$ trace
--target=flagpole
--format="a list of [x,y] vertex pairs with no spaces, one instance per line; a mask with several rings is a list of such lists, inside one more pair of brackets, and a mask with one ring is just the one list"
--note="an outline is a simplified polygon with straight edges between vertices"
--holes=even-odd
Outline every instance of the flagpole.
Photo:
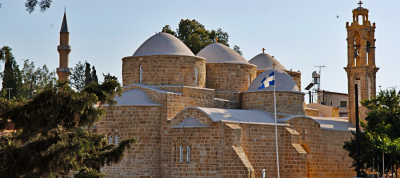
[[278,176],[276,177],[280,178],[279,169],[279,162],[278,145],[278,141],[277,124],[276,107],[276,94],[275,96],[276,83],[275,76],[276,76],[275,72],[275,68],[276,64],[274,62],[273,64],[273,68],[274,76],[273,74],[274,82],[274,108],[275,124],[275,128],[276,144],[276,150],[277,166],[277,174]]

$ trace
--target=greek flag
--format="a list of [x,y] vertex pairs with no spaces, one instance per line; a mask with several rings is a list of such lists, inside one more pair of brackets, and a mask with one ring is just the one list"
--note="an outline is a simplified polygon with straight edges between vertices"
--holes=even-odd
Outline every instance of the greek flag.
[[258,90],[265,88],[271,85],[274,85],[275,82],[274,77],[274,72],[271,73],[267,76],[261,81],[261,85],[259,86]]

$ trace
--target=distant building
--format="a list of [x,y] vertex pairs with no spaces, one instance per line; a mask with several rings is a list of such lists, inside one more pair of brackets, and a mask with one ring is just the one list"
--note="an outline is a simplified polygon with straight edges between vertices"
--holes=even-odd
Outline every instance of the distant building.
[[339,117],[348,117],[348,94],[336,92],[327,91],[323,90],[325,91],[318,91],[319,104],[333,107],[338,108],[339,108]]

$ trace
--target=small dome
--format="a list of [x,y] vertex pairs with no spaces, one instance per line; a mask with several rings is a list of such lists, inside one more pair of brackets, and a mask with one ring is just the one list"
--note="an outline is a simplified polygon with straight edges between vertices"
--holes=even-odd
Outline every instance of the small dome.
[[272,64],[275,63],[276,65],[276,69],[285,70],[283,71],[287,70],[281,63],[270,55],[266,53],[261,53],[254,57],[250,60],[249,59],[249,63],[253,64],[257,66],[257,70],[264,70],[273,69],[273,68]]
[[190,56],[194,56],[194,55],[191,51],[184,43],[174,36],[170,34],[166,33],[158,33],[147,40],[137,49],[133,55],[134,56],[158,55],[179,55]]
[[114,100],[117,101],[117,106],[132,105],[150,105],[148,106],[155,105],[160,105],[160,104],[153,101],[143,90],[137,89],[134,89],[123,92],[121,97],[119,96],[115,97]]
[[[296,83],[290,75],[283,71],[278,69],[279,70],[275,70],[275,79],[276,91],[292,91],[299,92],[299,89]],[[269,86],[265,88],[261,89],[257,89],[262,85],[261,81],[265,78],[269,76],[273,71],[273,69],[269,69],[257,76],[250,85],[248,90],[246,91],[272,91],[274,90],[273,86]]]
[[218,43],[212,43],[200,51],[197,55],[198,56],[206,58],[206,63],[234,63],[245,64],[249,64],[247,60],[244,58],[238,53],[232,49],[222,44]]

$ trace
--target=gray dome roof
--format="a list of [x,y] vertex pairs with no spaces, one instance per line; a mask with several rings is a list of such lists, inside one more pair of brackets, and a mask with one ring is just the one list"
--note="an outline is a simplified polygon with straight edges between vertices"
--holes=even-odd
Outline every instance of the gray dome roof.
[[238,53],[232,49],[222,44],[218,43],[212,43],[201,50],[197,55],[198,56],[206,58],[206,63],[233,63],[246,64],[250,64],[249,62]]
[[134,56],[158,55],[178,55],[191,56],[195,56],[191,51],[184,43],[174,36],[170,34],[166,33],[158,33],[147,40],[137,49],[133,55]]
[[118,96],[113,99],[116,101],[117,101],[117,106],[132,105],[146,105],[150,106],[155,105],[160,105],[160,104],[153,101],[143,90],[137,89],[134,89],[123,92],[121,97]]
[[[299,89],[296,83],[290,75],[289,75],[285,72],[281,70],[277,69],[276,71],[275,69],[275,79],[276,91],[292,91],[299,92]],[[257,76],[250,85],[248,90],[246,91],[272,91],[274,90],[273,86],[269,86],[265,88],[259,90],[258,88],[260,87],[262,83],[261,82],[264,78],[269,76],[273,71],[273,69],[269,69]]]
[[270,55],[266,53],[261,53],[254,57],[250,60],[249,59],[249,63],[253,64],[257,66],[257,70],[264,70],[273,69],[273,68],[272,64],[275,63],[276,65],[276,69],[285,70],[287,71],[287,69],[277,60]]

